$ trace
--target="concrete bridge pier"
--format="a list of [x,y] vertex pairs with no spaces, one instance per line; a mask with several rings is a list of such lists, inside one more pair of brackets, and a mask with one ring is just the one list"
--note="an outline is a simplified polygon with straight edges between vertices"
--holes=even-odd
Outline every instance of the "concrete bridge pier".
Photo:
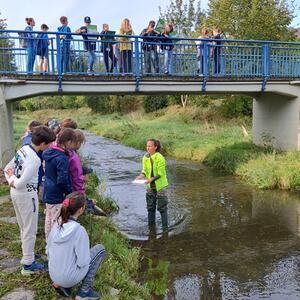
[[4,85],[0,85],[0,168],[4,168],[5,166],[11,159],[14,155],[14,138],[13,129],[12,108],[12,101],[6,101],[5,96],[5,89]]
[[300,106],[300,101],[299,97],[295,96],[271,93],[264,93],[253,98],[253,144],[266,146],[271,145],[275,148],[281,150],[300,150],[299,112]]

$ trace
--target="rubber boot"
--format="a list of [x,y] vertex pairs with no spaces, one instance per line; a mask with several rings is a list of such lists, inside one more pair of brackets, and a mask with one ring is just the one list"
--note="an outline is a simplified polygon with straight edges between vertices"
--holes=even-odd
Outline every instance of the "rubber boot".
[[163,231],[167,231],[168,229],[168,216],[167,211],[163,211],[165,212],[161,212],[161,217],[162,227]]
[[151,226],[155,226],[155,222],[156,212],[154,211],[148,211],[148,223],[149,227]]

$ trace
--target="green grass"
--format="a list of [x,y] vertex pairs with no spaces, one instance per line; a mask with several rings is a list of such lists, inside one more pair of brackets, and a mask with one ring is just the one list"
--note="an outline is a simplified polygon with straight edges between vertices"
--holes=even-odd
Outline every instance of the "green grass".
[[83,127],[96,134],[117,140],[128,146],[140,149],[145,149],[145,143],[147,138],[156,138],[161,140],[164,154],[174,158],[192,160],[202,162],[219,171],[240,176],[245,181],[261,189],[271,189],[275,188],[291,190],[298,189],[300,175],[297,166],[298,152],[287,152],[273,153],[269,146],[265,149],[252,144],[251,129],[251,120],[225,120],[205,109],[195,107],[179,108],[174,106],[169,108],[149,114],[137,112],[126,115],[107,115],[91,114],[87,108],[69,111],[41,111],[21,116],[18,112],[16,122],[19,124],[33,117],[40,119],[46,115],[52,115],[58,118],[62,118],[66,116],[71,116]]
[[0,196],[4,196],[9,194],[9,186],[4,184],[0,184]]
[[[90,214],[85,214],[79,219],[89,234],[91,245],[99,243],[104,245],[107,252],[107,256],[102,265],[96,277],[95,288],[101,292],[102,298],[107,300],[113,299],[110,294],[111,287],[120,290],[119,299],[151,299],[151,290],[149,285],[138,283],[138,272],[141,260],[141,248],[131,247],[127,239],[122,236],[117,230],[109,218],[100,217],[96,217]],[[51,281],[47,273],[40,275],[36,275],[29,278],[24,277],[18,272],[11,274],[6,274],[2,272],[0,275],[0,280],[3,284],[0,289],[0,297],[17,286],[22,286],[35,291],[37,299],[55,299],[56,293],[51,286]],[[17,225],[0,222],[0,248],[6,248],[10,253],[9,257],[21,257],[21,246],[19,234],[19,229]],[[39,221],[36,245],[36,251],[39,253],[45,253],[44,224],[44,220]],[[10,202],[0,206],[0,216],[13,216],[12,204]],[[93,176],[89,183],[89,189],[97,190],[98,180]],[[89,194],[89,197],[93,196]]]

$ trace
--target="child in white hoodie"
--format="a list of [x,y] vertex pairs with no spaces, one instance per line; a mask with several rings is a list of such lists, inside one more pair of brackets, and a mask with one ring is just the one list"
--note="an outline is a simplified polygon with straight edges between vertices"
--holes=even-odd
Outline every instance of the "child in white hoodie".
[[11,188],[10,191],[11,197],[19,227],[22,245],[22,258],[21,263],[23,266],[21,271],[22,275],[30,275],[37,271],[44,269],[43,265],[35,261],[35,255],[34,250],[37,230],[38,214],[38,172],[41,165],[41,159],[37,152],[43,151],[55,140],[56,136],[52,130],[45,126],[38,126],[32,129],[32,139],[30,145],[25,145],[19,150],[17,152],[15,156],[8,164],[4,170],[6,178]]
[[67,196],[63,203],[59,219],[52,229],[48,238],[47,247],[49,271],[50,276],[53,282],[53,286],[62,296],[69,297],[71,294],[71,288],[83,280],[82,284],[75,297],[76,300],[89,299],[99,299],[100,295],[92,287],[96,274],[105,255],[105,250],[103,246],[99,244],[90,249],[89,237],[85,229],[77,221],[78,217],[84,213],[86,200],[85,195],[79,192],[73,192]]

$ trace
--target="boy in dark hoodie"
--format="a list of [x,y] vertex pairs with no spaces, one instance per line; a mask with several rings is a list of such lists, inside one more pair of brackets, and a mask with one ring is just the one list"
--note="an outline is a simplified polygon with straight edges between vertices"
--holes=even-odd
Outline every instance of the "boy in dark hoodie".
[[65,196],[72,192],[72,188],[69,171],[69,158],[68,160],[69,150],[73,148],[76,141],[76,136],[74,130],[70,128],[65,128],[60,131],[57,137],[57,141],[55,145],[51,145],[47,150],[43,152],[43,159],[45,162],[45,172],[44,195],[44,202],[46,205],[45,234],[47,241],[47,239],[52,227],[57,220]]

